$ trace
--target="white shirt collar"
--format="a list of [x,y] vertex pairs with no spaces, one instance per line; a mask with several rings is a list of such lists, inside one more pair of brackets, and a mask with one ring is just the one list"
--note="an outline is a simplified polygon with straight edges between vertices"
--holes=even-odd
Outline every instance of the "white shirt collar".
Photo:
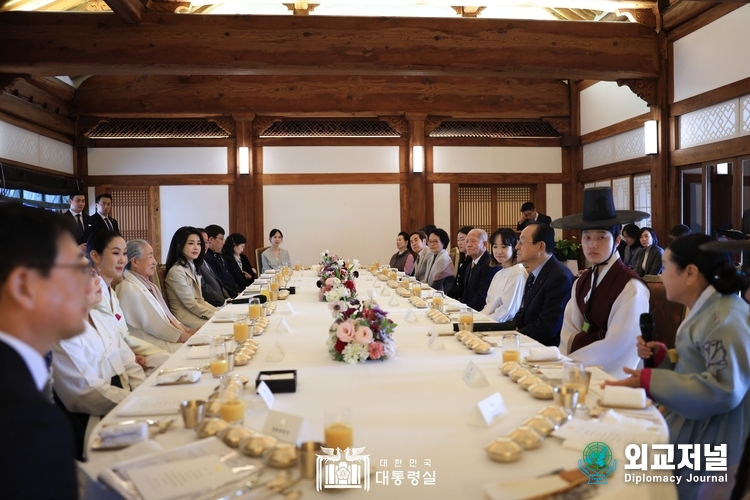
[[83,215],[82,211],[81,213],[77,213],[71,209],[69,209],[69,212],[75,217],[79,215]]
[[707,287],[701,294],[683,321],[682,325],[686,324],[690,318],[698,312],[702,306],[713,294],[718,293],[716,289],[712,285],[708,285]]
[[16,351],[23,360],[30,372],[39,391],[43,390],[49,378],[49,371],[47,367],[43,356],[30,346],[24,342],[10,335],[0,331],[0,340],[8,345]]

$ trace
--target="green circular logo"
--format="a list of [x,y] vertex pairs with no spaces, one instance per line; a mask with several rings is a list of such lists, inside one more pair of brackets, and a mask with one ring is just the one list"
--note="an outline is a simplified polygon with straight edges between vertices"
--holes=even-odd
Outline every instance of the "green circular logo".
[[612,452],[607,444],[600,442],[592,442],[586,446],[583,452],[583,461],[586,467],[596,472],[600,472],[608,468],[612,462]]

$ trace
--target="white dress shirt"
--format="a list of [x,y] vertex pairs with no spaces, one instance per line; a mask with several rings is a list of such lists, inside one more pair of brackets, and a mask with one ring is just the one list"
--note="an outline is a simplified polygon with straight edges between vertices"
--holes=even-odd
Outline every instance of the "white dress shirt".
[[480,312],[491,317],[496,321],[501,322],[512,320],[515,315],[520,308],[522,303],[526,280],[529,275],[523,264],[517,264],[508,268],[504,268],[495,274],[489,288],[485,308]]
[[0,340],[16,351],[23,360],[32,376],[34,380],[35,384],[39,391],[43,390],[49,378],[49,373],[43,356],[30,346],[24,342],[15,337],[0,331]]
[[[574,284],[571,293],[572,297],[566,306],[561,334],[560,352],[574,360],[589,365],[601,365],[606,372],[620,380],[627,375],[621,369],[625,367],[636,369],[640,361],[636,346],[636,339],[640,334],[639,319],[641,314],[649,311],[649,292],[647,287],[641,280],[631,279],[614,302],[611,309],[607,324],[607,332],[605,338],[588,345],[570,354],[570,350],[574,337],[581,332],[584,322],[583,313],[579,310],[575,294],[577,289]],[[614,262],[620,258],[616,251],[610,258],[607,265],[600,268],[598,283],[604,278]],[[585,298],[586,303],[590,295],[590,291]],[[593,273],[590,274],[593,285]]]

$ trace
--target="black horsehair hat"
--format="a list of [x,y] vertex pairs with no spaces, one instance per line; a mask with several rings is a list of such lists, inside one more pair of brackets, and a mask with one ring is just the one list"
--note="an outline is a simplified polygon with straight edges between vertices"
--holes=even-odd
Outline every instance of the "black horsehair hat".
[[607,229],[619,225],[642,220],[651,217],[647,212],[628,210],[615,210],[611,187],[595,187],[583,190],[583,212],[560,218],[553,221],[550,226],[560,229]]

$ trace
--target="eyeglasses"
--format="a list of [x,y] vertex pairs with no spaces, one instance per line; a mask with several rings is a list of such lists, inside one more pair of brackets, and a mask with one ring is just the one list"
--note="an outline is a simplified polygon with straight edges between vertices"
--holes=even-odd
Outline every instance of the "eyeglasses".
[[88,276],[97,277],[100,275],[99,271],[95,268],[89,263],[82,263],[78,264],[56,264],[51,267],[56,268],[71,269],[76,270],[84,276]]
[[533,244],[534,244],[534,242],[530,240],[520,239],[518,241],[518,245],[523,245],[528,243]]
[[439,240],[434,240],[430,239],[429,241],[428,239],[428,244],[438,244],[442,242]]

